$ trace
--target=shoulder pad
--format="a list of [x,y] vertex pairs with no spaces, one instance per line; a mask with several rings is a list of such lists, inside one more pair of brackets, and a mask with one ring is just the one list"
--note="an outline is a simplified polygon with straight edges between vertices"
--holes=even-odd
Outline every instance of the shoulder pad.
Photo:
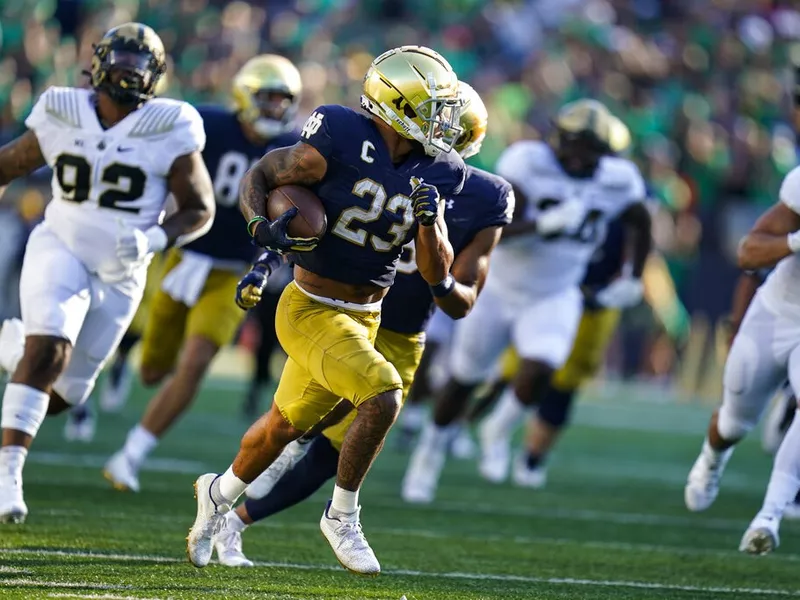
[[606,187],[621,189],[635,186],[637,181],[641,179],[641,175],[637,166],[629,160],[617,157],[604,157],[600,163],[597,179],[600,184]]
[[80,107],[79,103],[84,100],[88,90],[66,87],[50,87],[41,95],[40,102],[44,102],[44,109],[47,114],[62,123],[74,128],[81,128]]
[[547,144],[541,141],[526,140],[514,143],[503,152],[497,162],[496,170],[499,175],[511,182],[518,182],[520,177],[529,178],[531,173],[548,173],[560,171],[552,150]]
[[[140,110],[137,122],[129,132],[129,137],[142,138],[166,134],[177,128],[183,120],[201,119],[196,109],[184,102],[168,99],[157,98],[147,102]],[[190,111],[185,108],[190,107]]]

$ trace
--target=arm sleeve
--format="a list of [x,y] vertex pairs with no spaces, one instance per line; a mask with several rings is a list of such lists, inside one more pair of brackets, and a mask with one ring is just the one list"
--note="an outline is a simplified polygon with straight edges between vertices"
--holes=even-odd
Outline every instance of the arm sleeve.
[[47,98],[52,92],[52,88],[48,88],[39,98],[33,107],[30,114],[24,121],[25,125],[29,130],[33,131],[37,138],[43,155],[49,165],[52,166],[53,162],[53,157],[52,146],[48,143],[53,141],[57,136],[53,130],[54,125],[48,116],[46,108],[48,102]]
[[797,167],[790,171],[783,181],[780,188],[779,195],[780,201],[796,213],[800,214],[800,168]]
[[168,171],[172,164],[178,157],[190,154],[196,151],[201,152],[205,149],[206,137],[203,120],[197,110],[187,102],[181,108],[181,112],[170,134],[162,146],[164,155],[164,165]]
[[308,144],[315,148],[327,161],[334,155],[334,136],[332,130],[334,126],[335,116],[335,108],[330,106],[320,106],[313,111],[307,119],[302,128],[300,134],[300,141]]

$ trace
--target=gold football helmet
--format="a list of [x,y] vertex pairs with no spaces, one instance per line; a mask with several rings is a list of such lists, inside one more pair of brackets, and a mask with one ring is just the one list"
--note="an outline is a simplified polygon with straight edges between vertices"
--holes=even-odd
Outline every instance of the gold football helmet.
[[299,106],[302,84],[300,73],[290,60],[278,55],[266,54],[251,58],[239,71],[234,78],[232,88],[233,104],[240,120],[250,126],[258,136],[268,139],[291,130]]
[[460,154],[463,159],[467,159],[479,153],[487,132],[488,120],[488,112],[479,94],[469,85],[462,81],[459,81],[458,91],[463,101],[463,105],[460,115],[460,126],[463,130],[454,145],[454,149]]
[[109,30],[94,47],[91,69],[88,73],[93,89],[105,92],[116,102],[123,105],[139,105],[155,95],[159,81],[166,71],[166,55],[163,42],[153,29],[141,23],[129,22]]
[[386,123],[402,137],[420,142],[427,154],[432,156],[451,149],[461,133],[459,118],[462,101],[458,94],[458,81],[455,73],[446,59],[433,50],[420,46],[404,46],[384,52],[373,61],[364,79],[361,103],[363,108]]
[[575,177],[590,177],[594,172],[602,156],[614,154],[625,149],[630,142],[630,135],[625,125],[601,103],[591,99],[581,99],[563,106],[559,111],[554,122],[556,133],[551,139],[551,143],[562,166],[567,173]]

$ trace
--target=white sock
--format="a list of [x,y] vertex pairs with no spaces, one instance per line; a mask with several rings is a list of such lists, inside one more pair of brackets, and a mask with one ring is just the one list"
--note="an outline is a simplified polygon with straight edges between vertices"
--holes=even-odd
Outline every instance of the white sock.
[[2,415],[0,422],[0,428],[20,431],[29,435],[35,437],[46,415],[49,403],[49,394],[29,386],[17,383],[8,383],[3,396]]
[[233,505],[244,492],[249,485],[235,475],[231,466],[227,471],[215,480],[211,487],[211,494],[212,498],[217,505],[224,504]]
[[26,457],[28,452],[26,448],[22,446],[5,446],[0,449],[0,475],[9,474],[14,480],[20,480]]
[[158,438],[153,434],[144,428],[141,424],[137,424],[128,434],[123,451],[130,462],[138,469],[145,459],[159,443]]
[[781,519],[787,505],[794,500],[800,488],[800,419],[795,418],[788,430],[775,456],[774,464],[763,505],[758,515]]
[[510,436],[522,421],[527,409],[519,400],[512,387],[508,387],[503,393],[496,407],[485,420],[486,426],[492,430],[493,435],[500,437],[506,437]]
[[242,532],[249,526],[245,523],[244,523],[234,509],[225,514],[226,522],[227,527],[236,532]]
[[333,492],[331,504],[331,508],[335,511],[342,514],[354,514],[359,508],[358,504],[359,490],[353,491],[346,490],[335,485]]

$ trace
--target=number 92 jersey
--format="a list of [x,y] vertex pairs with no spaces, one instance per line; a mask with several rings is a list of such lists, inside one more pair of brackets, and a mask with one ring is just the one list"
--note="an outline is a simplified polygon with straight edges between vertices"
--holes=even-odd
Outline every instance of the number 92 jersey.
[[208,233],[189,244],[185,248],[219,260],[249,263],[254,258],[255,250],[239,207],[238,194],[240,182],[246,171],[267,152],[275,148],[293,145],[297,140],[297,134],[286,134],[275,137],[267,143],[255,144],[245,136],[236,113],[223,106],[198,106],[208,141],[203,152],[203,159],[212,178],[217,208],[214,223]]
[[393,283],[397,263],[403,247],[416,235],[416,225],[409,195],[411,191],[410,178],[415,176],[436,187],[443,197],[460,191],[464,181],[466,166],[456,152],[441,153],[435,157],[426,156],[422,150],[411,153],[402,163],[394,164],[376,123],[370,118],[343,106],[327,105],[316,108],[301,130],[301,141],[314,147],[327,160],[327,171],[322,181],[311,187],[324,204],[328,226],[327,232],[315,250],[292,255],[294,262],[308,271],[339,282],[356,285],[371,284],[386,288]]
[[542,212],[563,202],[578,200],[583,206],[583,216],[578,225],[555,235],[545,237],[537,234],[523,235],[501,241],[494,253],[486,287],[525,297],[542,297],[557,293],[580,284],[595,250],[604,242],[608,224],[632,204],[644,200],[646,193],[645,184],[637,167],[629,160],[616,157],[603,157],[592,177],[581,179],[571,177],[564,172],[550,147],[541,141],[522,141],[512,145],[502,154],[497,164],[497,173],[513,184],[525,197],[517,202],[527,201],[522,219],[535,220]]
[[126,277],[126,271],[116,258],[116,237],[121,223],[144,230],[160,222],[164,212],[169,171],[176,158],[203,149],[206,140],[201,119],[195,108],[185,102],[158,98],[150,100],[112,127],[103,129],[96,112],[92,90],[58,87],[51,87],[42,94],[24,124],[36,134],[44,159],[53,170],[52,185],[53,198],[45,211],[45,221],[73,254],[92,272],[107,280],[116,280]]

